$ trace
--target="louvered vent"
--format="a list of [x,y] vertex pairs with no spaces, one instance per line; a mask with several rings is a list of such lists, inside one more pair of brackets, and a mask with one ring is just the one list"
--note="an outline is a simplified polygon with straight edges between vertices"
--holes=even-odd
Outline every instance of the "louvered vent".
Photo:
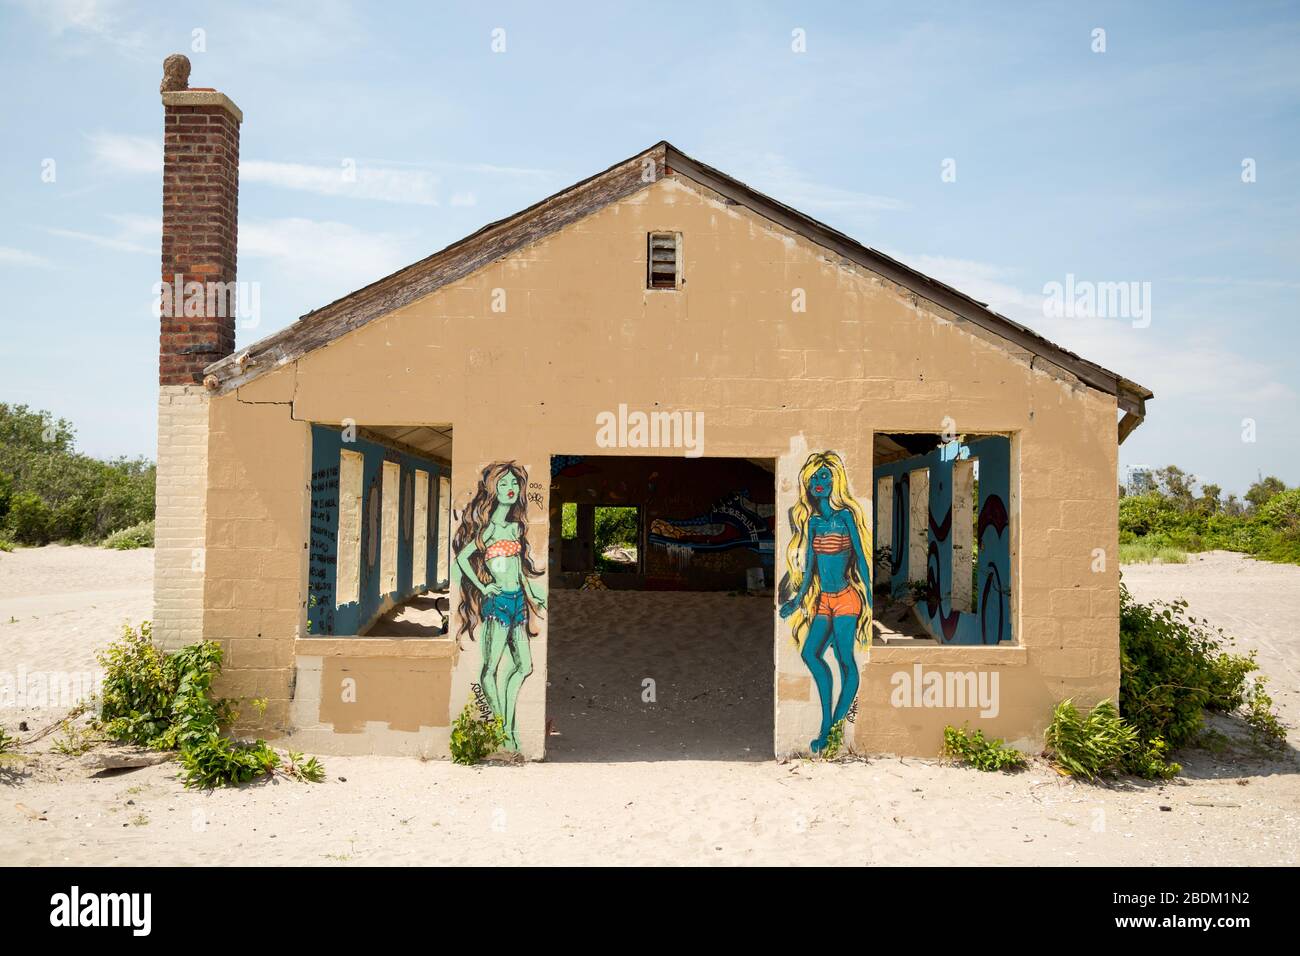
[[678,288],[679,262],[679,234],[669,232],[659,233],[649,233],[648,268],[647,287],[653,289],[674,289]]

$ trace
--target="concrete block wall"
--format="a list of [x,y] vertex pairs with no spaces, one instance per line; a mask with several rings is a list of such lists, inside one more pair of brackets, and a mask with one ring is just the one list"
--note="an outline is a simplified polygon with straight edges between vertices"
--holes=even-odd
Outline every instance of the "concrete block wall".
[[206,504],[208,469],[208,396],[203,386],[173,385],[160,388],[158,407],[158,446],[156,487],[154,601],[153,624],[155,640],[165,649],[174,649],[203,639],[203,599],[206,533]]
[[[872,509],[874,433],[936,430],[950,417],[961,432],[1010,434],[1017,470],[1007,503],[1016,540],[1011,553],[1016,647],[860,648],[861,690],[850,741],[859,751],[934,754],[946,723],[964,722],[1030,746],[1050,716],[1051,702],[1070,695],[1084,705],[1118,690],[1116,523],[1117,400],[1037,363],[972,325],[689,181],[668,178],[214,400],[209,486],[206,634],[231,643],[231,677],[244,691],[273,697],[287,722],[296,653],[305,681],[315,682],[316,654],[302,647],[309,481],[308,421],[408,425],[454,424],[452,503],[458,514],[468,503],[486,464],[511,460],[528,472],[528,534],[533,555],[547,555],[551,455],[611,454],[597,443],[596,415],[620,407],[703,412],[708,456],[776,459],[777,560],[784,556],[799,470],[810,451],[835,450],[845,462],[852,492],[867,513]],[[774,753],[805,750],[820,717],[816,696],[788,629],[773,607],[772,635],[776,701]],[[978,672],[1001,688],[996,715],[981,717],[978,708],[895,704],[894,679],[920,665],[924,672]],[[546,620],[531,641],[533,671],[521,688],[518,708],[522,752],[533,759],[545,755]],[[428,687],[449,678],[449,717],[468,701],[481,669],[479,644],[448,637],[447,656],[429,664]],[[678,292],[644,289],[646,233],[671,228],[684,234],[684,284]],[[388,728],[436,726],[402,717],[429,693],[400,686],[386,667],[373,666],[371,679],[391,690]],[[362,638],[339,653],[360,662],[370,657]],[[792,289],[806,292],[807,311],[792,311]],[[617,454],[680,454],[670,449],[627,448]],[[1101,571],[1093,566],[1097,547],[1107,556]],[[491,308],[504,291],[508,311]]]

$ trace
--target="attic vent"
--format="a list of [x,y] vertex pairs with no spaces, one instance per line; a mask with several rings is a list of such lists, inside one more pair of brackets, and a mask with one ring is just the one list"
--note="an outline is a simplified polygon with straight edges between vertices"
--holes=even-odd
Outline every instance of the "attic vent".
[[648,264],[647,289],[677,289],[679,284],[678,279],[680,272],[680,234],[671,232],[655,232],[648,235]]

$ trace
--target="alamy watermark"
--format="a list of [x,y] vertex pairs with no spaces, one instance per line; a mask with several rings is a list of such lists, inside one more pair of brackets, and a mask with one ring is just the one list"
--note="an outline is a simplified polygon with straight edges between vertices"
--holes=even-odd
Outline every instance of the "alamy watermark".
[[237,318],[242,329],[254,329],[260,324],[260,283],[235,280],[227,282],[186,280],[184,274],[177,274],[174,282],[158,281],[153,287],[155,317],[184,318]]
[[1071,273],[1066,276],[1064,283],[1052,281],[1043,286],[1043,315],[1048,318],[1115,318],[1130,319],[1134,328],[1145,328],[1150,325],[1152,316],[1151,283],[1134,281],[1098,282],[1078,279]]
[[0,709],[43,708],[70,709],[83,702],[99,695],[102,682],[102,673],[95,671],[28,671],[25,665],[20,665],[16,671],[0,670]]
[[979,717],[994,718],[1000,711],[999,692],[1000,674],[997,670],[985,671],[925,671],[920,663],[915,663],[911,671],[897,671],[890,678],[892,689],[890,699],[891,706],[899,708],[979,708]]
[[627,404],[619,404],[617,412],[603,411],[596,415],[596,444],[602,448],[678,448],[683,450],[686,458],[697,458],[704,454],[704,412],[674,411],[629,411]]

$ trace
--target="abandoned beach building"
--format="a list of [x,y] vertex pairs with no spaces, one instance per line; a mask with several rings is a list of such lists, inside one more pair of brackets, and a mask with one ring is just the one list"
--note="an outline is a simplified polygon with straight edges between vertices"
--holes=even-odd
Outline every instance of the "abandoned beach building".
[[[662,142],[236,351],[234,316],[165,308],[161,321],[155,635],[168,648],[210,638],[226,647],[225,696],[266,699],[259,732],[305,750],[447,756],[452,721],[464,710],[502,721],[508,748],[542,759],[554,734],[579,758],[585,731],[620,708],[673,709],[677,690],[654,669],[703,681],[718,699],[746,702],[709,711],[724,741],[739,713],[757,713],[766,754],[817,752],[838,728],[856,752],[937,754],[945,724],[966,724],[1023,746],[1038,746],[1054,702],[1118,696],[1117,446],[1143,418],[1151,392]],[[170,286],[235,282],[240,111],[222,92],[187,87],[188,64],[171,57],[162,93],[165,122],[162,282]],[[596,640],[601,640],[605,710],[555,696]],[[627,666],[609,648],[611,633],[628,646]]]

